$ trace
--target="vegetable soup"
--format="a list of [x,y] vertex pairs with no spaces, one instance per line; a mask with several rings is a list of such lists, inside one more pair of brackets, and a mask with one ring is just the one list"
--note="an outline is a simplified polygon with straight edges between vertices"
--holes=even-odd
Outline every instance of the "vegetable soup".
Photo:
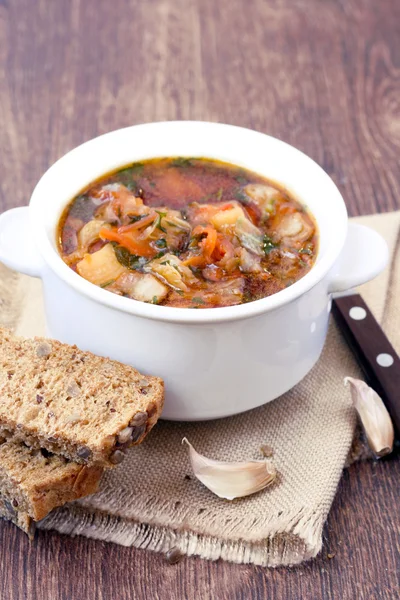
[[257,300],[278,292],[303,277],[315,263],[318,246],[317,228],[312,215],[294,198],[261,176],[242,168],[215,160],[179,157],[147,160],[127,166],[92,183],[67,206],[60,220],[58,235],[60,253],[65,263],[87,280],[113,293],[150,303],[183,308],[209,308],[235,305]]

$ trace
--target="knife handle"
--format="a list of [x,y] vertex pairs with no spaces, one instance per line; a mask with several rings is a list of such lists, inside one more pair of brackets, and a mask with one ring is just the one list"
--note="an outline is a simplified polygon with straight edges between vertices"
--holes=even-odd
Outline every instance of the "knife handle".
[[352,294],[347,296],[339,297],[333,300],[332,307],[332,312],[340,329],[347,341],[363,371],[365,377],[369,385],[379,394],[386,406],[391,417],[398,439],[400,435],[400,359],[396,352],[366,304],[359,294]]

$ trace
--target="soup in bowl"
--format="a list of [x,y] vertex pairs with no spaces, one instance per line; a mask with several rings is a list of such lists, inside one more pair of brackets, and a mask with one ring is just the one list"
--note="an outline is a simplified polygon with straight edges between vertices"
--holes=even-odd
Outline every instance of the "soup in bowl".
[[371,229],[348,223],[345,203],[333,181],[312,159],[282,141],[254,131],[218,123],[168,122],[135,126],[105,134],[72,150],[49,169],[35,187],[29,206],[13,209],[0,215],[0,260],[12,269],[43,279],[47,335],[165,378],[166,397],[163,418],[175,420],[201,420],[223,417],[254,408],[279,397],[306,376],[319,357],[326,338],[332,294],[366,282],[378,274],[387,262],[387,248],[383,239]]
[[317,227],[311,214],[294,198],[260,176],[245,169],[213,160],[179,157],[138,162],[110,174],[92,183],[69,203],[61,218],[58,231],[60,253],[65,263],[87,280],[111,292],[137,300],[166,306],[190,308],[211,308],[237,305],[267,297],[293,284],[307,273],[314,263],[317,251]]

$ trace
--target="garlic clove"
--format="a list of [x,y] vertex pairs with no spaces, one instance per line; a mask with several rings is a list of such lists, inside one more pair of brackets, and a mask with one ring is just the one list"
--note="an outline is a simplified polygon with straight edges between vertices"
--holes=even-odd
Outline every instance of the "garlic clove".
[[271,462],[264,460],[254,460],[243,462],[223,462],[210,459],[198,453],[189,442],[185,437],[182,442],[188,443],[191,463],[194,474],[199,481],[215,494],[221,498],[232,500],[235,498],[247,496],[257,492],[263,489],[272,483],[276,477],[276,470],[274,466]]
[[350,384],[352,400],[354,406],[358,414],[366,436],[369,447],[377,457],[381,457],[391,453],[393,449],[394,439],[394,428],[389,414],[382,400],[376,392],[363,381],[349,377],[344,378],[345,385]]

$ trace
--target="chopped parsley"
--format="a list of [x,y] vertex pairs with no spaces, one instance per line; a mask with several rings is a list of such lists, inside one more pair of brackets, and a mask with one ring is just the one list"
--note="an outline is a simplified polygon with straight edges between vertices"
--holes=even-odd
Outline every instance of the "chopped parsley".
[[142,174],[144,167],[144,163],[140,162],[136,162],[130,166],[124,168],[117,172],[118,178],[122,178],[123,179],[127,178],[131,178],[136,175],[136,176],[140,176]]
[[184,157],[177,157],[170,162],[170,166],[177,167],[181,167],[181,168],[193,166],[193,159]]
[[217,191],[216,197],[217,201],[221,201],[223,194],[223,190],[224,192],[223,188],[219,188],[218,193]]
[[154,242],[154,245],[158,248],[165,248],[167,247],[167,243],[165,238],[160,238]]
[[144,218],[145,215],[128,215],[129,220],[131,224],[132,224],[139,221]]
[[267,235],[264,235],[262,245],[265,255],[268,255],[271,251],[277,247],[277,245],[273,243],[272,239]]
[[166,212],[156,211],[158,210],[154,211],[158,214],[156,225],[156,227],[164,233],[167,233],[167,231],[161,224],[162,218],[164,218],[167,214]]
[[100,284],[101,289],[102,288],[105,288],[109,286],[110,285],[115,282],[115,279],[111,279],[113,280],[110,280],[102,284]]
[[117,260],[125,267],[132,270],[139,270],[147,263],[147,259],[130,253],[127,249],[119,245],[114,242],[112,242]]
[[200,297],[193,297],[192,300],[192,302],[197,304],[204,305],[205,303],[205,301]]

